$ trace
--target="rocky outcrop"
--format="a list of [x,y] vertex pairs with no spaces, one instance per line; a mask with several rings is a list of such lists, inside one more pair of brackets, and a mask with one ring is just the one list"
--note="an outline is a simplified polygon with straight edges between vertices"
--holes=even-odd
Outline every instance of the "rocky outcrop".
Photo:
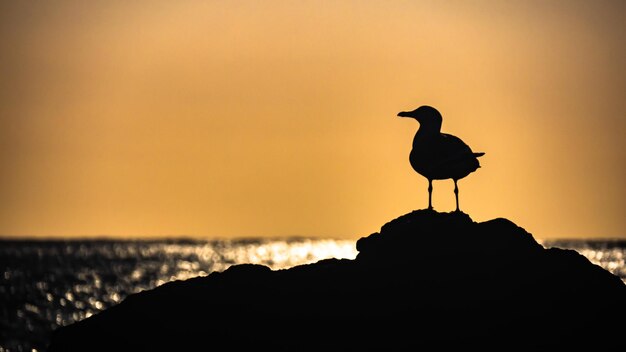
[[170,282],[151,290],[132,295],[119,304],[87,319],[55,331],[48,351],[183,351],[190,350],[215,351],[232,350],[316,351],[415,350],[442,351],[475,349],[483,351],[602,350],[625,350],[626,285],[616,276],[592,263],[575,251],[543,247],[524,229],[503,218],[477,223],[465,214],[419,210],[402,216],[384,225],[379,232],[360,239],[355,243],[359,252],[355,259],[329,259],[281,270],[251,264],[235,265],[224,271],[183,281]]

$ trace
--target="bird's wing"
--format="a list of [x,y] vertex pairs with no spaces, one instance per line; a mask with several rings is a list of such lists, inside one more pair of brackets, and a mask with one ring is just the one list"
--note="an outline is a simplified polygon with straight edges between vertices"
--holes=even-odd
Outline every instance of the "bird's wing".
[[453,135],[441,133],[441,141],[439,146],[443,152],[451,157],[453,157],[457,155],[461,155],[472,154],[471,148],[464,142],[459,138]]
[[436,150],[438,151],[439,156],[436,163],[432,167],[436,167],[439,165],[453,164],[459,162],[476,157],[469,146],[459,138],[453,135],[441,133],[441,137],[437,142]]

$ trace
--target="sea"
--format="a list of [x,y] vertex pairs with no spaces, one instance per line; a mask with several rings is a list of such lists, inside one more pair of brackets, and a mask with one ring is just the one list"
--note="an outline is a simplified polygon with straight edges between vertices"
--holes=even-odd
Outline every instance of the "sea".
[[[0,240],[0,352],[27,351],[45,351],[53,330],[89,317],[119,303],[129,295],[154,288],[167,282],[207,275],[215,271],[222,271],[235,264],[251,263],[262,264],[276,270],[319,261],[326,258],[353,259],[357,256],[356,240],[344,240],[309,238],[285,238],[263,239],[248,238],[231,240],[49,240]],[[554,247],[576,250],[591,261],[618,276],[626,283],[626,240],[561,240],[537,241],[547,248]]]

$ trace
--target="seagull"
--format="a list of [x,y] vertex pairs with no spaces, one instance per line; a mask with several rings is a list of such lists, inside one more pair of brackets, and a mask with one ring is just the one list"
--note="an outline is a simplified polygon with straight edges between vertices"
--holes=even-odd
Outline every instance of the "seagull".
[[459,212],[458,186],[456,182],[481,167],[477,158],[485,154],[484,152],[473,152],[469,146],[459,138],[453,135],[441,133],[442,117],[438,110],[430,106],[424,105],[412,111],[403,111],[396,115],[400,117],[414,118],[419,122],[420,126],[413,140],[413,144],[409,159],[412,168],[418,173],[428,179],[429,204],[428,209],[433,211],[432,202],[432,181],[450,179],[454,181],[454,190],[456,202],[456,212]]

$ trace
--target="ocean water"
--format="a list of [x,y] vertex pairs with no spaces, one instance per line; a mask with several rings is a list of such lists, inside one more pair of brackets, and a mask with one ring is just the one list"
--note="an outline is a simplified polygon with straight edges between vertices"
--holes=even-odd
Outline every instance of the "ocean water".
[[[0,241],[0,352],[11,351],[44,351],[52,331],[57,328],[86,318],[120,302],[130,294],[153,288],[170,281],[206,275],[214,271],[222,271],[235,264],[248,263],[264,264],[274,269],[287,268],[328,258],[343,258],[354,259],[357,254],[355,240],[343,240],[293,238],[289,239],[253,239],[200,241],[182,240],[136,241],[93,240],[85,241]],[[619,276],[626,282],[626,241],[539,241],[543,246],[573,249],[584,255],[592,262]]]

